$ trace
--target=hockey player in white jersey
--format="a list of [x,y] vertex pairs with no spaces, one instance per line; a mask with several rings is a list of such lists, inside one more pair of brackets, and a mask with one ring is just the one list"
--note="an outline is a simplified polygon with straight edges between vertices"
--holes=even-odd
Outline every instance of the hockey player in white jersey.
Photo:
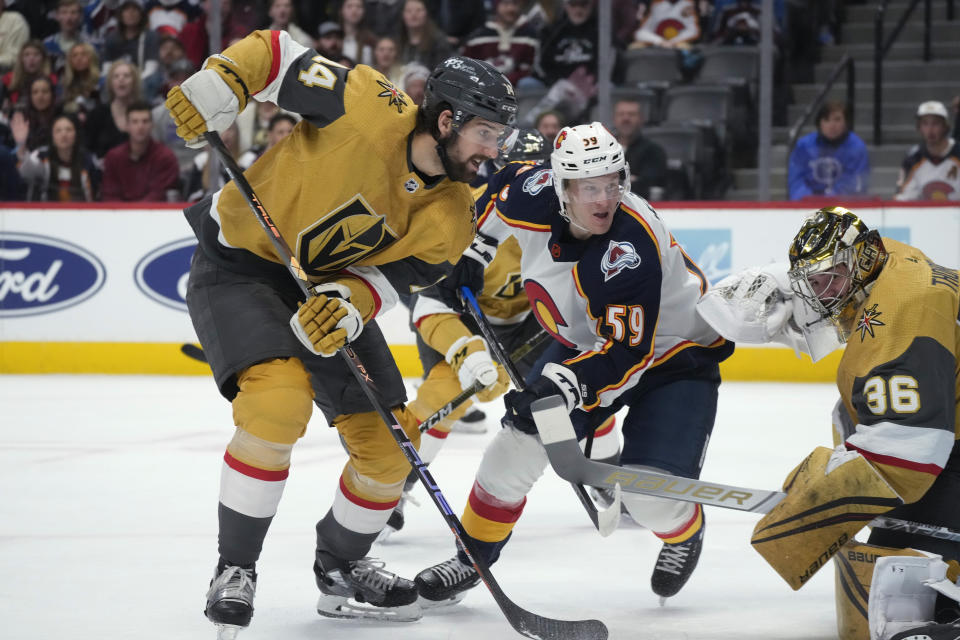
[[[734,348],[695,314],[695,305],[709,285],[699,268],[687,257],[647,201],[626,191],[630,174],[619,142],[599,123],[563,128],[555,139],[549,165],[509,165],[493,177],[479,203],[478,238],[447,280],[446,292],[461,284],[478,290],[484,264],[493,259],[498,243],[513,235],[521,246],[521,280],[537,319],[554,340],[528,375],[526,389],[506,394],[504,426],[486,449],[461,521],[490,563],[498,558],[525,506],[526,495],[548,462],[529,409],[537,398],[560,394],[565,399],[579,437],[624,406],[630,409],[622,424],[624,443],[620,463],[691,477],[698,477],[715,416],[720,363]],[[622,498],[632,517],[664,541],[650,583],[661,599],[675,595],[691,575],[701,551],[705,522],[700,505],[626,493]],[[424,606],[456,602],[480,580],[461,549],[455,557],[421,571],[416,580]]]

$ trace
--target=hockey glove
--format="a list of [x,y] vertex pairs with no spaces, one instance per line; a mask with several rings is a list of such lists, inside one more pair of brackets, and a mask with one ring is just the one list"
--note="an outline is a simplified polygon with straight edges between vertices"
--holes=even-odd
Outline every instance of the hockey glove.
[[234,62],[220,54],[209,58],[202,69],[169,92],[165,104],[177,128],[175,133],[186,141],[188,147],[194,148],[202,146],[204,142],[201,136],[208,131],[224,131],[230,126],[249,101],[249,94]]
[[457,374],[462,389],[465,390],[473,386],[476,381],[485,387],[475,395],[480,402],[488,402],[502,395],[509,388],[510,380],[508,375],[503,367],[493,361],[487,349],[486,342],[480,336],[460,337],[453,343],[445,355],[445,360]]
[[496,245],[489,239],[481,235],[477,235],[454,267],[452,272],[437,285],[439,297],[445,304],[458,313],[464,312],[466,303],[461,299],[460,288],[466,286],[473,294],[478,294],[483,290],[484,282],[484,271],[493,259]]
[[349,300],[350,288],[346,285],[331,282],[313,287],[314,295],[305,302],[291,318],[290,325],[294,334],[306,348],[315,354],[325,357],[331,357],[348,342],[356,339],[363,330],[363,316]]
[[543,367],[542,376],[522,391],[512,390],[503,397],[506,411],[503,423],[527,434],[537,435],[538,432],[532,416],[531,405],[536,400],[553,395],[560,395],[564,400],[568,413],[583,404],[579,385],[575,373],[564,366],[554,363],[548,363]]

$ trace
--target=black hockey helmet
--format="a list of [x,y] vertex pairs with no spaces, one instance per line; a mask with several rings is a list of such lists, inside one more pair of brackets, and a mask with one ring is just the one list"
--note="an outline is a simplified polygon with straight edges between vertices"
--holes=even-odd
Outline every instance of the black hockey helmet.
[[438,117],[442,103],[448,103],[453,114],[454,129],[458,129],[472,117],[476,116],[505,126],[515,139],[515,126],[518,110],[518,105],[514,88],[508,79],[494,67],[486,62],[462,56],[453,56],[438,65],[428,77],[421,109],[432,117]]
[[549,158],[551,150],[549,145],[540,132],[532,128],[524,128],[519,130],[516,142],[511,150],[499,156],[494,162],[498,169],[510,162],[520,161],[533,162],[541,162]]

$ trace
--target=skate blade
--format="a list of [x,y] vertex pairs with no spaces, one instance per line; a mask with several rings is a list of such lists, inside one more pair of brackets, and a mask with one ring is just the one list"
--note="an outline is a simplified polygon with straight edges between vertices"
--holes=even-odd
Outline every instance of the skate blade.
[[216,624],[217,630],[217,640],[236,640],[238,633],[246,627],[226,624]]
[[659,605],[660,607],[664,607],[667,603],[668,597],[663,596],[659,596]]
[[320,597],[317,606],[317,613],[326,617],[341,619],[367,619],[396,622],[411,622],[419,620],[422,616],[422,609],[417,602],[407,605],[395,607],[378,607],[365,603],[361,603],[351,598],[325,594]]
[[441,608],[454,605],[463,600],[467,596],[467,591],[462,591],[449,598],[441,600],[433,600],[420,596],[417,602],[423,610]]
[[374,542],[377,543],[387,543],[393,535],[399,531],[389,526],[385,526],[378,535]]

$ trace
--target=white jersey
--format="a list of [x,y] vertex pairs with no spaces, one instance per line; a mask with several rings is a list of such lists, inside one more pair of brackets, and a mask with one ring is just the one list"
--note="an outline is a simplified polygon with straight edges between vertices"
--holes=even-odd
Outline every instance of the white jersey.
[[924,145],[918,145],[912,148],[903,162],[901,173],[901,183],[895,198],[899,200],[945,200],[956,201],[960,200],[960,149],[952,138],[949,149],[945,157],[936,159],[929,155]]

